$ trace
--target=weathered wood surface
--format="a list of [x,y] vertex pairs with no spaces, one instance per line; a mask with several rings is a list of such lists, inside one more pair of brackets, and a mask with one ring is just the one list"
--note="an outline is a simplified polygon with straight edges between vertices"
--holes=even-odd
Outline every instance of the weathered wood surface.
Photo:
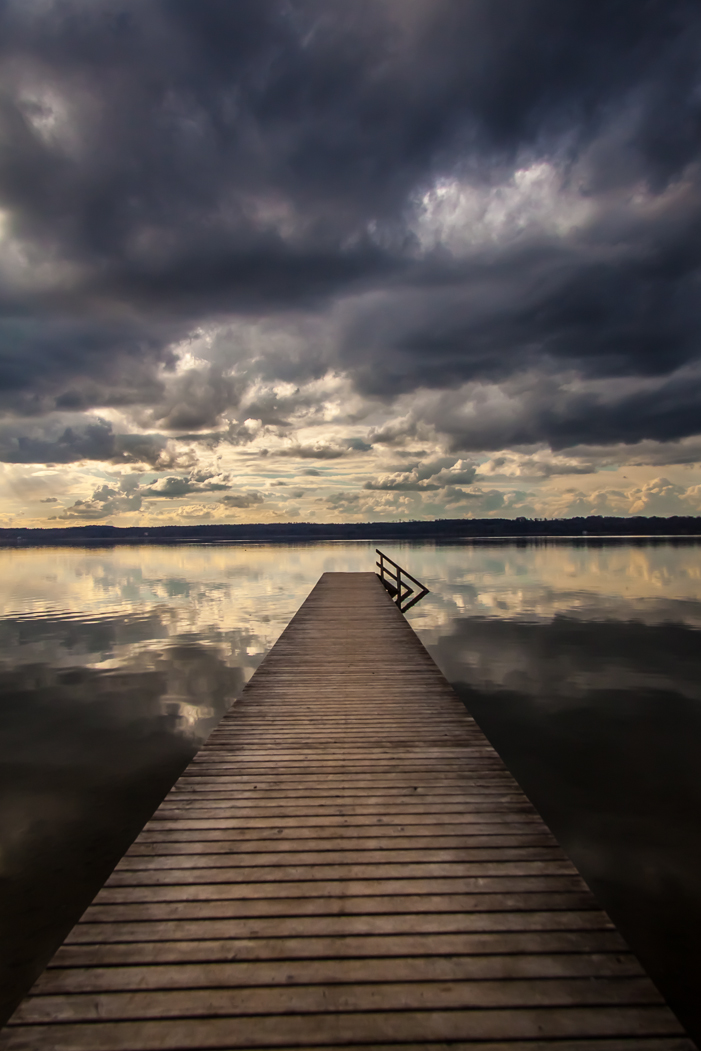
[[325,574],[226,717],[173,788],[2,1033],[0,1048],[65,1051],[131,1051],[307,1047],[467,1048],[494,1051],[689,1051],[690,1041],[515,781],[466,712],[374,574]]

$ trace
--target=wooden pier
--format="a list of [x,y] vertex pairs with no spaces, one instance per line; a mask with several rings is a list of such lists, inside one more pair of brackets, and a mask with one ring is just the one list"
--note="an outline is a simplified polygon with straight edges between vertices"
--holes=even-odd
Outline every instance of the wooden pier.
[[0,1036],[2,1051],[181,1051],[269,1048],[469,1048],[473,1051],[693,1051],[693,1045],[540,818],[464,708],[373,573],[326,573],[319,582],[223,721],[163,802]]

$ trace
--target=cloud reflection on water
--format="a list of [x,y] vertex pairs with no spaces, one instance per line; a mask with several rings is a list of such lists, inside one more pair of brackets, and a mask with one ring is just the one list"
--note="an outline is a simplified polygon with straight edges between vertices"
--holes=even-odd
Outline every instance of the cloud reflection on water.
[[[701,839],[697,831],[701,680],[701,546],[692,542],[578,542],[386,545],[386,551],[432,589],[408,617],[510,765],[689,1024],[700,1025],[691,1015],[692,985],[701,981],[701,882],[697,875]],[[0,914],[3,975],[7,1009],[33,979],[188,760],[241,689],[323,571],[372,569],[374,544],[191,546],[0,550],[4,590],[0,602],[0,797],[0,870],[5,888]]]
[[[695,574],[669,571],[633,577],[647,586],[652,579],[657,595],[625,597],[615,593],[615,575],[596,592],[589,591],[551,590],[538,597],[538,616],[531,601],[523,601],[526,616],[505,613],[505,605],[497,601],[491,615],[447,617],[443,625],[421,632],[430,652],[621,929],[697,1042],[701,1039],[701,872],[698,861],[701,856],[701,785],[698,774],[701,758],[701,602],[689,598],[687,587]],[[687,557],[697,561],[700,549],[687,549]]]

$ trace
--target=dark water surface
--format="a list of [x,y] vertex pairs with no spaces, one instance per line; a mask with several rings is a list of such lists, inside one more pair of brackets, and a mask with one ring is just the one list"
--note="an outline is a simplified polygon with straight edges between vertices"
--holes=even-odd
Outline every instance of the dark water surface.
[[[493,541],[453,545],[395,544],[384,549],[431,587],[431,594],[409,614],[409,620],[698,1042],[701,1036],[701,545],[698,541],[578,541]],[[0,571],[4,585],[0,606],[0,1019],[10,1013],[184,766],[205,739],[324,570],[373,569],[374,544],[348,544],[71,548],[0,551]]]

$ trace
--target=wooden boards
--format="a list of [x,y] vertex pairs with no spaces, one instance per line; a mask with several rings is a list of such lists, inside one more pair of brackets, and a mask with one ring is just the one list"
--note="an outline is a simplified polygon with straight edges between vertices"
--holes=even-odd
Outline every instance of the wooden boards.
[[687,1051],[694,1047],[540,818],[465,710],[374,574],[325,574],[220,725],[159,808],[0,1036],[3,1051],[168,1051],[319,1047],[466,1048],[496,1051]]

